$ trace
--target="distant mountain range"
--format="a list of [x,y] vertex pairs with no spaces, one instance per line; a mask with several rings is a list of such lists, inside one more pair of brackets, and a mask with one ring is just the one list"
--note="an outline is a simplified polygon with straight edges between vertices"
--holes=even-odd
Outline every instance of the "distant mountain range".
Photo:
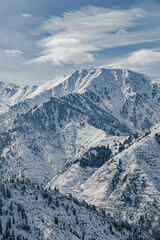
[[[93,68],[89,70],[77,71],[66,77],[59,77],[38,87],[34,86],[21,87],[11,84],[0,83],[0,167],[1,183],[0,208],[0,235],[5,239],[11,239],[13,230],[15,239],[123,239],[155,239],[160,239],[159,225],[160,221],[160,190],[159,186],[160,178],[160,142],[159,138],[160,128],[160,86],[145,75],[133,72],[129,70],[110,70],[102,68]],[[13,205],[10,211],[4,214],[11,204]],[[67,228],[63,224],[68,222]],[[59,199],[57,204],[55,199]],[[17,210],[20,205],[21,210]],[[13,215],[15,219],[13,224]]]

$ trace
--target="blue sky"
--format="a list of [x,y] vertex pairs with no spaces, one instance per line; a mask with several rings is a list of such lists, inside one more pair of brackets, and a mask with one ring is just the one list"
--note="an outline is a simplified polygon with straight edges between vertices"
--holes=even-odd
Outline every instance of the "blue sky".
[[21,85],[25,85],[29,84],[38,85],[59,75],[66,75],[77,69],[101,66],[105,66],[109,68],[128,68],[132,70],[148,74],[149,76],[160,77],[160,0],[133,0],[98,0],[82,0],[78,1],[72,0],[60,0],[56,1],[50,0],[1,0],[0,5],[0,27],[1,31],[0,38],[0,81],[15,83]]

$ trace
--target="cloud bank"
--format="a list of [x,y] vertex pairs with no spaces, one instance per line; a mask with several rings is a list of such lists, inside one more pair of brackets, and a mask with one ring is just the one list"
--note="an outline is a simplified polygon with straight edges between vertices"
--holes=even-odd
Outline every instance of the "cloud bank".
[[143,25],[147,14],[143,10],[136,8],[125,10],[116,10],[99,7],[89,6],[79,10],[66,12],[60,17],[55,16],[44,22],[41,28],[42,31],[50,35],[39,41],[38,45],[42,50],[37,58],[31,60],[27,63],[43,63],[50,62],[55,65],[70,64],[81,64],[89,62],[93,62],[98,52],[108,48],[112,48],[129,45],[160,40],[160,35],[159,31],[149,31],[143,30],[142,24]]
[[115,59],[111,64],[106,65],[106,67],[111,68],[128,68],[136,70],[140,69],[138,68],[144,69],[148,67],[150,67],[159,63],[160,63],[160,51],[144,49],[142,49],[131,53],[128,57],[119,59]]

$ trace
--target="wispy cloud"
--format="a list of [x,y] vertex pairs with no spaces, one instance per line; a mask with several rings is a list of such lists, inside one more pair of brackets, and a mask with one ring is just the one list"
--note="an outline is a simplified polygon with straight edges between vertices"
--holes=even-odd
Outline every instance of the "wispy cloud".
[[13,56],[17,56],[22,55],[22,52],[19,50],[11,49],[7,49],[3,51],[8,55]]
[[32,15],[28,13],[22,13],[24,14],[20,14],[20,16],[26,18],[30,18]]
[[94,61],[95,57],[95,53],[104,49],[141,43],[155,41],[160,39],[160,32],[155,30],[149,31],[143,30],[143,27],[139,28],[138,25],[143,25],[147,13],[142,10],[137,8],[125,10],[117,10],[98,7],[89,6],[79,10],[66,12],[60,17],[55,16],[43,23],[40,29],[51,35],[43,39],[38,43],[42,51],[37,58],[31,60],[29,63],[36,63],[51,62],[55,65],[68,64],[80,64]]
[[106,67],[111,68],[128,68],[132,69],[137,70],[140,68],[142,69],[145,68],[150,67],[159,63],[160,63],[160,51],[147,49],[142,49],[131,53],[125,58],[116,59],[110,64],[106,65]]

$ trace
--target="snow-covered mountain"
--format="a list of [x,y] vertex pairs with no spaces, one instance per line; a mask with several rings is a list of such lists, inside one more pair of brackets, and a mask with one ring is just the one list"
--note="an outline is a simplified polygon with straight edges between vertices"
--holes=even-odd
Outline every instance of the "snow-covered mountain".
[[[87,107],[97,107],[98,112],[102,111],[101,116],[105,110],[109,116],[110,115],[121,122],[124,125],[133,130],[143,130],[147,129],[158,122],[160,118],[159,111],[156,110],[159,109],[159,86],[155,83],[151,83],[151,80],[147,76],[127,70],[111,70],[100,68],[95,68],[88,70],[81,70],[73,73],[66,77],[61,77],[47,82],[38,88],[34,87],[34,91],[19,98],[19,102],[13,106],[6,112],[0,116],[1,122],[16,116],[16,113],[20,114],[28,111],[36,105],[38,106],[49,100],[51,97],[58,98],[70,96],[79,97],[81,102],[83,98],[84,104],[90,105]],[[18,99],[18,98],[15,94],[14,99]]]
[[[121,193],[122,196],[126,186],[131,186],[134,193],[136,185],[142,197],[147,198],[151,202],[148,196],[149,196],[153,199],[152,194],[157,196],[157,201],[159,198],[159,205],[160,201],[158,194],[160,190],[159,185],[160,177],[159,173],[160,169],[160,160],[159,156],[160,148],[160,141],[158,137],[160,133],[160,124],[156,124],[152,129],[147,131],[142,135],[136,138],[132,137],[118,139],[108,138],[111,148],[106,149],[103,145],[102,147],[91,148],[89,152],[86,152],[74,161],[70,162],[62,171],[58,173],[48,185],[48,186],[53,188],[56,186],[63,190],[68,189],[71,193],[76,195],[85,196],[85,200],[99,206],[106,206],[106,201],[109,206],[115,204],[111,196],[117,193],[117,197]],[[74,173],[77,169],[84,174],[91,168],[96,168],[93,175],[77,184]],[[134,204],[135,199],[131,195],[128,197],[133,199],[129,203],[135,207]],[[133,186],[129,182],[132,178],[132,173],[134,177]],[[106,162],[101,164],[100,159],[106,159]],[[73,188],[71,188],[70,181],[74,182]],[[121,207],[128,202],[124,201]],[[145,198],[144,204],[148,204]],[[133,196],[137,198],[138,193]],[[118,152],[114,149],[118,148]],[[142,185],[144,189],[140,189]],[[119,198],[115,198],[117,202]],[[148,189],[144,187],[145,186],[149,187]],[[100,190],[102,185],[102,191]],[[106,188],[104,192],[104,187]]]
[[[2,182],[6,182],[11,189],[10,181],[25,181],[45,187],[47,192],[58,187],[63,194],[70,193],[75,197],[95,205],[103,211],[106,209],[112,221],[111,227],[115,219],[122,223],[128,214],[127,224],[137,227],[137,221],[141,221],[140,225],[143,229],[144,239],[147,239],[145,232],[148,226],[150,238],[157,239],[158,233],[159,215],[154,214],[159,208],[160,201],[159,188],[158,184],[160,179],[159,170],[159,144],[155,135],[160,129],[159,125],[160,119],[160,111],[159,106],[160,100],[158,84],[152,82],[147,76],[127,70],[109,70],[101,68],[77,71],[66,77],[61,77],[46,83],[38,87],[29,87],[22,88],[9,84],[1,84],[0,99],[2,103],[0,118],[0,173]],[[51,225],[46,228],[43,223],[42,232],[47,234],[38,238],[40,239],[49,239],[54,236],[53,232],[57,231],[56,239],[71,239],[71,235],[67,236],[63,229],[55,230]],[[133,230],[127,232],[108,239],[133,239]],[[30,198],[28,194],[34,195],[34,189],[30,188],[24,193],[27,199],[37,205]],[[13,199],[17,198],[19,203],[22,192],[16,190],[13,194]],[[100,233],[99,238],[93,235],[86,239],[107,239],[105,234]],[[27,239],[38,239],[28,232]],[[39,201],[39,205],[42,210],[45,205],[44,201]],[[109,232],[101,228],[100,232],[113,233],[109,226]],[[153,226],[149,225],[150,220],[147,214],[151,215]],[[81,239],[84,228],[80,227],[77,231],[81,232]],[[33,226],[37,226],[31,214],[30,219],[34,222]],[[24,198],[22,196],[22,201],[27,209]],[[74,235],[72,239],[78,239]],[[151,132],[147,129],[152,127]],[[73,225],[72,218],[70,225]],[[43,211],[44,215],[48,213]],[[38,215],[38,211],[34,217]],[[146,214],[145,219],[142,218]],[[51,222],[55,220],[51,218]]]
[[46,83],[38,88],[32,93],[27,97],[32,98],[40,95],[45,92],[48,96],[51,95],[55,97],[60,97],[68,95],[77,93],[90,99],[97,103],[103,110],[107,111],[115,117],[121,121],[126,123],[126,119],[133,127],[144,130],[150,127],[159,121],[160,116],[158,111],[156,111],[159,106],[159,88],[158,84],[152,84],[150,79],[145,75],[137,73],[127,70],[111,70],[100,68],[93,69],[87,70],[83,70],[77,71],[70,75],[66,77],[61,77],[54,80]]
[[55,81],[48,82],[34,91],[23,100],[12,106],[5,113],[1,114],[1,123],[0,127],[1,133],[0,141],[3,143],[1,147],[1,173],[6,180],[10,175],[15,176],[24,176],[28,178],[45,184],[52,179],[57,171],[63,168],[66,163],[79,157],[93,147],[102,146],[106,147],[109,143],[111,148],[114,144],[109,137],[127,136],[128,134],[135,133],[158,122],[160,113],[158,104],[159,94],[158,85],[152,84],[146,77],[141,74],[131,72],[127,70],[118,70],[93,69],[87,70],[77,71],[67,77],[59,79]]
[[82,197],[84,194],[85,198],[89,198],[88,201],[100,206],[127,207],[138,208],[148,212],[149,208],[152,212],[156,206],[160,211],[160,198],[159,194],[160,188],[159,184],[160,180],[160,155],[159,157],[160,150],[160,146],[159,139],[155,136],[160,133],[160,123],[148,133],[138,139],[129,147],[126,140],[124,144],[124,148],[127,147],[123,151],[116,155],[108,161],[100,168],[80,187]]
[[24,99],[38,88],[36,86],[32,86],[20,87],[14,84],[0,82],[0,113],[2,113],[8,110],[10,106],[12,106],[20,101],[22,101]]
[[[118,154],[107,156],[107,149],[98,148],[92,149],[92,153],[82,157],[68,166],[56,176],[48,183],[48,187],[52,188],[57,187],[65,193],[69,191],[73,195],[88,202],[89,204],[93,204],[100,208],[112,213],[115,218],[121,211],[121,219],[128,217],[128,221],[129,221],[135,224],[138,218],[142,228],[156,236],[155,239],[159,239],[160,233],[159,231],[157,232],[160,221],[160,189],[159,185],[160,179],[160,124],[158,124],[138,138],[134,139],[129,138],[122,141],[120,145],[121,149]],[[101,161],[101,157],[106,162],[99,168],[97,168],[96,163]],[[90,166],[90,161],[94,162]],[[118,144],[115,142],[117,147]]]

